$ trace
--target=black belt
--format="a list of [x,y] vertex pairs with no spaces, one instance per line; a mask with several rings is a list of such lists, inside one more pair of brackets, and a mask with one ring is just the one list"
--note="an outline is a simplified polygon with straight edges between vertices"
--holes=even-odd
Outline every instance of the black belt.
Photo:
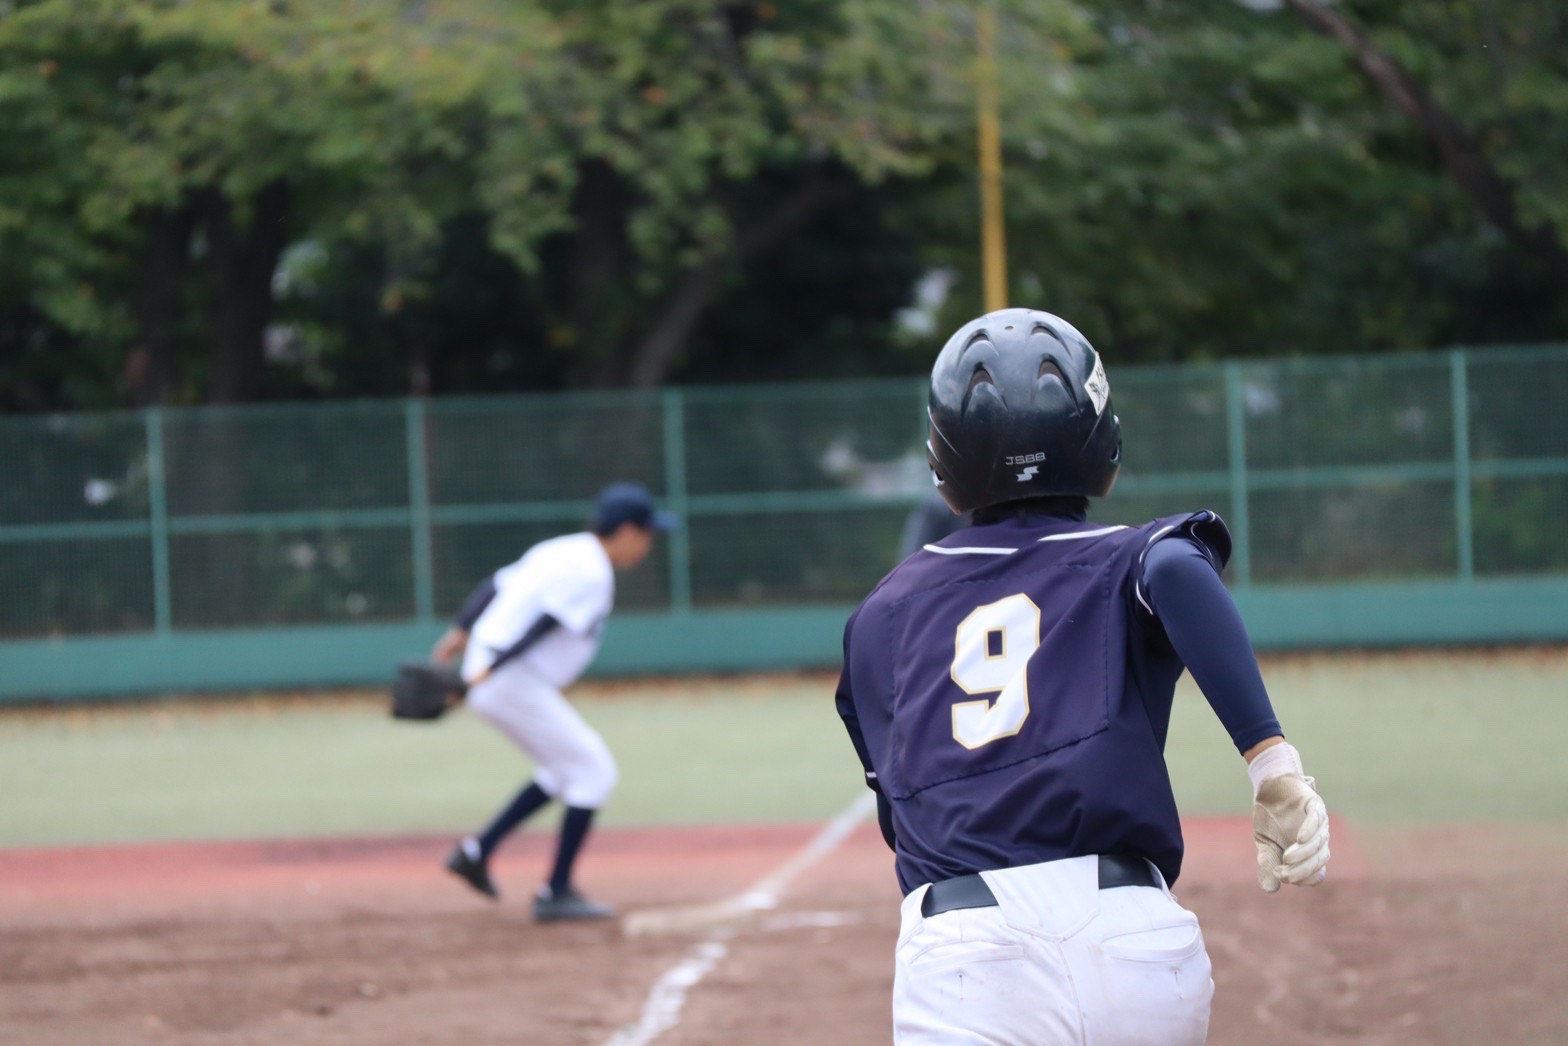
[[[994,906],[998,901],[980,874],[972,874],[939,881],[930,885],[922,901],[921,914],[926,917],[953,910]],[[1160,880],[1152,865],[1142,858],[1111,854],[1099,855],[1098,884],[1100,889],[1134,886],[1160,887]]]

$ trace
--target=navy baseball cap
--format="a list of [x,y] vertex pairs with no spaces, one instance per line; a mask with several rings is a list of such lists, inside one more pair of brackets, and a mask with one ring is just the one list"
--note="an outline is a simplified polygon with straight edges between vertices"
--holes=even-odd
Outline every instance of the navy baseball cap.
[[611,533],[622,524],[629,522],[645,530],[669,530],[678,525],[678,518],[673,514],[657,509],[651,494],[643,485],[631,482],[619,482],[609,486],[600,492],[596,500],[593,518],[593,528],[596,533],[604,534]]

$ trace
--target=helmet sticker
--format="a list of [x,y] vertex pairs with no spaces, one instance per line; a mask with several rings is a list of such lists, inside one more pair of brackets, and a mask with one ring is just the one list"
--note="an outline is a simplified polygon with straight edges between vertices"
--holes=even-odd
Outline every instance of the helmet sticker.
[[1093,369],[1085,387],[1094,406],[1097,415],[1102,414],[1110,395],[1109,383],[1099,354],[1095,353],[1095,361]]

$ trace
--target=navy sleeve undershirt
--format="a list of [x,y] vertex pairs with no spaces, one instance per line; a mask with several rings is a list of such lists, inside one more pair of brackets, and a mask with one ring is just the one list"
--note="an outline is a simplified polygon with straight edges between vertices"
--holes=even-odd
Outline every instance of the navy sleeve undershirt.
[[1144,588],[1169,640],[1240,752],[1282,731],[1270,701],[1243,622],[1211,559],[1197,543],[1179,535],[1156,542],[1144,562]]
[[540,639],[560,625],[559,621],[548,613],[542,613],[539,617],[519,639],[509,647],[499,652],[489,667],[492,672],[503,664],[520,655]]
[[469,632],[479,617],[498,592],[493,574],[479,584],[466,599],[453,620],[454,624]]

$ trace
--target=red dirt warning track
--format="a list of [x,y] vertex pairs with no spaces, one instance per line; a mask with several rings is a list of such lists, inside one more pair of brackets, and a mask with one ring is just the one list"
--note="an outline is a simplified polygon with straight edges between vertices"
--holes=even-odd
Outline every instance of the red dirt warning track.
[[[531,922],[527,898],[549,862],[550,836],[534,831],[514,840],[495,862],[504,900],[489,903],[439,868],[451,840],[445,837],[122,846],[0,852],[0,1042],[140,1044],[600,1043],[637,1021],[652,985],[690,953],[703,934],[625,937],[618,923],[540,926]],[[1212,1043],[1568,1043],[1568,881],[1548,862],[1524,860],[1519,831],[1445,828],[1381,839],[1377,854],[1367,854],[1344,824],[1336,822],[1331,880],[1324,888],[1263,895],[1253,881],[1250,827],[1237,819],[1187,821],[1188,862],[1176,892],[1201,918],[1217,971]],[[890,1041],[888,1008],[897,899],[889,855],[873,827],[866,826],[783,888],[779,906],[736,928],[723,959],[688,992],[676,1026],[657,1038],[659,1044],[881,1043]],[[819,825],[609,830],[596,834],[580,867],[583,889],[628,911],[724,900],[779,869],[815,835]]]

